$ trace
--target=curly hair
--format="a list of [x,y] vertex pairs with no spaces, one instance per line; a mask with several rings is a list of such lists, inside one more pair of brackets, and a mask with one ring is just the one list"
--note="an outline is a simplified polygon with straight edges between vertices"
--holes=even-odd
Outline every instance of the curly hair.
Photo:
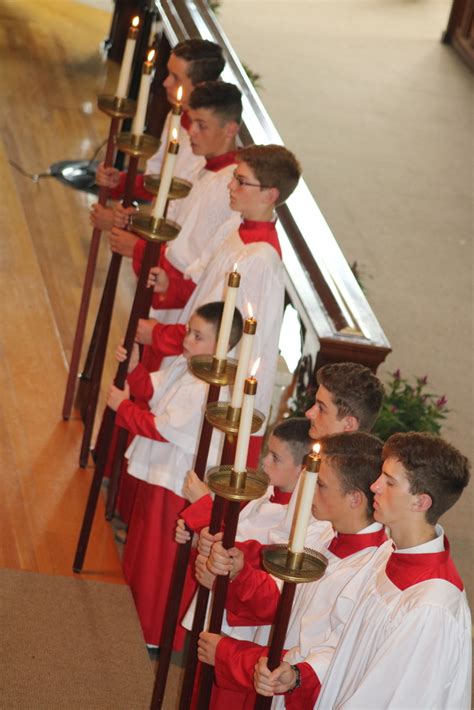
[[318,385],[322,385],[330,392],[333,402],[337,408],[337,415],[340,420],[346,416],[354,416],[358,421],[359,429],[370,432],[376,420],[381,407],[384,393],[384,387],[380,380],[366,367],[360,364],[347,362],[330,364],[322,367],[318,370],[316,376]]
[[415,432],[393,434],[386,442],[383,449],[382,457],[384,462],[387,458],[395,458],[400,462],[405,470],[412,494],[425,493],[429,495],[432,501],[432,506],[426,511],[426,521],[431,524],[436,524],[440,516],[453,506],[460,497],[470,478],[470,464],[467,458],[459,452],[456,448],[439,437],[432,434]]

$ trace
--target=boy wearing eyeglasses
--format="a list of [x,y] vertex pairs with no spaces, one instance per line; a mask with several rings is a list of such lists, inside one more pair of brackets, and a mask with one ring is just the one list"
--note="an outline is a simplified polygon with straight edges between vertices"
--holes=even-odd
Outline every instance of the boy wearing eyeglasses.
[[[236,265],[241,278],[237,299],[237,305],[245,317],[250,303],[258,324],[253,347],[253,359],[262,358],[262,364],[257,375],[259,381],[255,406],[268,416],[276,371],[280,330],[284,298],[284,282],[281,249],[276,228],[275,208],[285,202],[297,185],[301,172],[298,161],[290,151],[280,145],[252,145],[237,152],[237,165],[228,186],[231,209],[241,215],[241,222],[237,229],[231,221],[222,227],[221,236],[225,235],[218,249],[211,243],[186,270],[182,280],[191,280],[196,286],[175,324],[165,324],[151,319],[141,319],[137,332],[137,342],[151,346],[155,354],[178,355],[181,351],[187,318],[200,304],[223,297],[228,274]],[[167,294],[180,290],[179,277],[175,279],[158,267],[151,270],[151,278],[155,280],[155,292]],[[249,465],[256,463],[261,446],[261,436],[257,434],[251,441]]]

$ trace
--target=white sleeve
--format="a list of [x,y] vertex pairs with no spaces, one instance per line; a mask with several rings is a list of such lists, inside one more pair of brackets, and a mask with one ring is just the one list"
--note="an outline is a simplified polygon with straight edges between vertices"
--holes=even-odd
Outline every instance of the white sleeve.
[[460,623],[449,610],[440,606],[423,605],[406,612],[397,627],[385,634],[384,640],[372,655],[362,676],[355,688],[349,688],[339,697],[335,708],[386,708],[401,709],[416,708],[468,710],[471,706],[471,664],[470,619],[465,619]]

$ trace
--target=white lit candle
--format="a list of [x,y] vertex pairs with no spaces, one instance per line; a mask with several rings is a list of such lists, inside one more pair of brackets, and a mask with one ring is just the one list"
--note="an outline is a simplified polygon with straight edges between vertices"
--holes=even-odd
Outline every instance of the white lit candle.
[[169,144],[160,179],[159,190],[154,202],[151,215],[154,219],[162,219],[164,214],[174,171],[174,167],[179,149],[179,143],[177,139],[177,133],[175,132]]
[[171,117],[169,131],[168,135],[170,141],[174,130],[179,131],[181,123],[181,117],[183,112],[182,99],[183,93],[183,89],[181,85],[177,91],[177,103],[173,107],[171,111]]
[[118,98],[126,98],[128,93],[128,87],[135,49],[138,33],[139,17],[137,16],[133,18],[128,33],[123,58],[120,71],[118,83],[115,95]]
[[225,360],[227,356],[228,347],[233,320],[239,285],[240,285],[240,275],[236,270],[238,265],[234,265],[234,271],[229,274],[228,284],[226,294],[222,318],[220,324],[218,340],[214,357],[217,360]]
[[311,515],[311,509],[321,461],[320,454],[320,444],[318,443],[313,448],[313,452],[306,457],[305,466],[301,474],[302,478],[297,505],[295,511],[292,523],[292,527],[289,544],[289,550],[294,553],[300,553],[304,551],[305,542],[307,530]]
[[238,365],[233,387],[231,403],[231,407],[238,410],[242,406],[244,383],[248,373],[250,360],[252,352],[254,337],[256,330],[257,322],[253,316],[250,303],[248,305],[249,313],[249,317],[245,319],[239,355]]
[[133,121],[131,131],[132,135],[137,136],[141,136],[144,129],[149,96],[152,78],[153,62],[155,54],[155,50],[153,49],[148,52],[147,59],[143,65],[138,99],[136,112]]
[[237,473],[245,472],[247,468],[247,458],[252,425],[255,397],[257,389],[257,381],[254,375],[259,365],[259,360],[257,360],[253,368],[253,374],[245,380],[242,407],[234,462],[233,466],[233,470]]

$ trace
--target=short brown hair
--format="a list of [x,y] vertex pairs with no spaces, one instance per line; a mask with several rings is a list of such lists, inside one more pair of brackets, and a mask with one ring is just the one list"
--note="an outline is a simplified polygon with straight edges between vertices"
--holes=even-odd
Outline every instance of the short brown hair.
[[[195,314],[202,318],[207,322],[212,324],[215,328],[217,335],[220,325],[224,308],[224,301],[205,303],[196,309]],[[239,309],[235,307],[229,342],[229,350],[231,350],[241,339],[243,328],[243,319]]]
[[367,501],[367,515],[371,518],[373,514],[373,503],[374,495],[370,487],[380,475],[381,470],[383,442],[371,434],[361,431],[334,434],[323,437],[319,440],[321,444],[321,454],[336,472],[340,482],[342,493],[348,494],[356,490],[360,491],[365,497]]
[[452,507],[459,498],[470,480],[470,465],[468,459],[453,446],[439,437],[432,434],[415,432],[393,434],[386,442],[383,449],[382,457],[384,461],[388,458],[395,458],[401,463],[405,470],[412,494],[425,493],[431,497],[432,504],[425,514],[427,522],[434,525],[442,514]]
[[330,364],[322,367],[318,370],[316,376],[318,385],[322,385],[330,392],[333,402],[337,408],[337,415],[340,420],[346,416],[353,416],[358,419],[359,429],[366,431],[370,431],[374,425],[381,407],[384,393],[384,387],[380,380],[366,367],[360,364],[347,362]]
[[251,169],[262,188],[276,188],[279,192],[278,206],[285,202],[297,186],[301,173],[301,167],[294,155],[282,145],[252,145],[240,149],[237,154],[237,161],[246,163]]
[[189,107],[192,109],[198,109],[203,108],[208,109],[218,116],[222,123],[234,122],[240,125],[242,112],[242,95],[239,89],[234,85],[229,83],[218,81],[205,81],[197,86],[192,92],[189,98]]
[[309,451],[314,442],[309,435],[309,431],[311,424],[305,417],[291,417],[276,424],[271,432],[271,434],[288,445],[293,461],[297,465],[303,462],[304,457]]
[[210,41],[201,39],[189,39],[177,44],[172,50],[172,54],[188,62],[186,73],[194,86],[204,81],[213,80],[217,80],[222,72],[225,65],[222,49],[219,45]]

